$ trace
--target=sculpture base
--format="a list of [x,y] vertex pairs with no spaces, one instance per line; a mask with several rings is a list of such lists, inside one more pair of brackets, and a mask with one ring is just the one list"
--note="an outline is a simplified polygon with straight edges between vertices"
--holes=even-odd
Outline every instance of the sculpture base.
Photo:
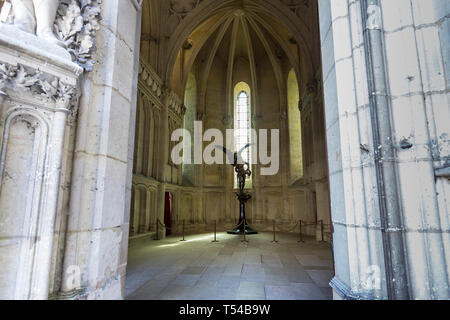
[[239,235],[243,235],[244,233],[244,228],[245,228],[245,234],[250,235],[258,234],[259,233],[255,231],[246,223],[244,227],[244,221],[246,222],[245,207],[246,202],[252,198],[251,194],[244,193],[242,189],[239,193],[235,193],[240,203],[240,217],[238,226],[240,226],[235,229],[227,232],[228,234]]
[[[37,37],[36,35],[25,32],[21,30],[16,26],[4,23],[0,23],[0,44],[8,43],[8,48],[12,48],[22,53],[21,59],[28,58],[28,56],[37,57],[44,59],[50,59],[50,62],[57,65],[71,65],[74,71],[78,73],[82,72],[82,68],[72,62],[72,58],[69,52],[62,47],[50,42]],[[33,59],[26,59],[29,60]]]
[[[244,229],[242,226],[233,230],[228,231],[227,233],[233,235],[243,235],[244,233]],[[254,230],[247,224],[245,227],[245,234],[248,235],[253,235],[258,234],[258,232]]]

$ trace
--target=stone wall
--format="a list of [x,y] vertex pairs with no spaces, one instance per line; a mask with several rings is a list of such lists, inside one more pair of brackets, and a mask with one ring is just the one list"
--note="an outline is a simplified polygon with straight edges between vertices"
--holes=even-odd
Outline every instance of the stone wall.
[[[194,169],[196,180],[194,186],[185,184],[169,173],[179,173],[180,168],[169,164],[163,181],[159,180],[155,172],[149,169],[149,164],[160,161],[158,149],[163,142],[153,124],[162,105],[163,97],[162,81],[153,69],[145,61],[141,61],[139,87],[132,200],[130,235],[139,237],[152,235],[156,230],[156,220],[164,221],[164,216],[155,202],[164,200],[158,197],[158,188],[164,185],[165,192],[171,192],[174,200],[174,209],[172,213],[172,226],[178,234],[183,220],[189,226],[189,232],[198,232],[211,231],[216,221],[220,230],[225,231],[237,222],[239,208],[234,193],[234,170],[228,165],[195,165]],[[257,230],[272,230],[273,219],[282,229],[298,232],[299,227],[294,228],[301,220],[305,223],[319,223],[303,227],[303,232],[322,240],[320,221],[324,222],[325,240],[330,240],[330,221],[326,172],[325,142],[322,134],[323,113],[321,109],[321,95],[318,86],[312,87],[303,98],[304,122],[310,125],[304,125],[304,131],[309,130],[304,139],[305,151],[311,154],[310,167],[305,168],[305,177],[293,185],[289,182],[290,171],[289,160],[288,118],[280,113],[280,99],[271,89],[276,81],[268,68],[262,68],[260,76],[261,96],[253,99],[261,102],[259,113],[264,115],[257,122],[257,128],[268,129],[283,128],[281,140],[281,171],[275,176],[259,176],[259,166],[254,166],[252,187],[248,191],[254,196],[247,206],[247,217]],[[224,66],[218,61],[213,64],[206,94],[206,113],[202,116],[204,132],[210,128],[217,128],[224,132],[227,127],[224,122],[224,104],[220,101],[225,101]],[[249,80],[244,72],[243,77],[237,76],[234,81]],[[287,97],[284,97],[285,103],[281,109],[287,110]],[[173,133],[173,127],[169,127],[169,133]],[[289,74],[286,69],[285,79]]]
[[320,0],[319,4],[321,31],[326,124],[330,173],[331,204],[333,217],[336,276],[332,283],[336,293],[343,298],[448,299],[449,283],[448,198],[448,155],[448,128],[440,120],[448,118],[448,42],[448,22],[449,4],[445,1],[338,1]]
[[[276,176],[260,176],[258,166],[254,166],[250,192],[254,198],[248,203],[247,218],[260,230],[272,228],[272,220],[276,220],[283,229],[291,229],[301,220],[312,223],[323,221],[326,231],[326,239],[330,240],[330,216],[328,198],[327,167],[325,145],[323,105],[322,101],[318,56],[319,42],[313,40],[315,34],[318,38],[318,29],[312,17],[317,16],[317,8],[313,2],[293,1],[275,4],[264,1],[257,1],[261,9],[252,14],[250,9],[234,5],[209,1],[204,1],[193,7],[183,1],[172,1],[168,3],[154,0],[144,4],[145,16],[143,20],[141,53],[142,63],[160,83],[168,83],[176,94],[183,100],[188,77],[195,78],[197,91],[196,98],[197,120],[203,121],[203,129],[216,128],[223,132],[232,126],[234,98],[231,98],[234,86],[242,80],[251,86],[253,129],[280,129],[281,155],[281,169]],[[168,166],[166,175],[162,180],[156,175],[135,173],[135,186],[147,185],[147,193],[159,192],[157,212],[149,215],[164,221],[162,189],[171,191],[175,201],[172,226],[180,225],[183,220],[194,225],[193,230],[201,231],[211,229],[215,220],[224,231],[235,222],[238,212],[238,203],[234,195],[234,175],[231,166],[221,165],[196,165],[189,168],[195,178],[188,181],[176,180],[173,174],[181,169]],[[304,155],[309,157],[303,178],[291,181],[290,162],[290,146],[287,104],[287,76],[292,69],[297,76],[302,100],[302,123]],[[287,30],[270,20],[261,19],[259,15],[275,8],[283,22],[291,21],[302,32],[296,33],[290,40]],[[140,196],[134,198],[137,202],[134,211],[136,216],[148,216],[149,209],[155,205],[147,200],[144,207]],[[143,133],[136,144],[136,150],[146,150],[149,139]],[[308,234],[321,238],[319,225],[305,228]],[[137,231],[140,218],[135,217],[132,228]],[[222,5],[226,13],[214,16]],[[155,149],[150,158],[160,157],[160,153]],[[154,231],[154,227],[149,230],[145,227],[140,235]],[[294,44],[309,41],[307,45],[298,47]],[[156,136],[156,145],[165,143]],[[232,28],[239,31],[230,36]],[[209,5],[211,11],[201,11]],[[138,116],[138,124],[145,120]],[[143,84],[141,92],[148,91]],[[150,127],[143,132],[154,130]],[[173,129],[173,125],[169,130],[169,136]]]
[[[137,90],[138,59],[140,28],[141,0],[109,0],[102,1],[100,9],[102,19],[95,40],[96,53],[94,57],[95,63],[91,72],[85,74],[82,82],[73,165],[72,181],[70,187],[70,200],[63,263],[62,278],[52,292],[54,298],[101,299],[119,299],[123,298],[127,260],[131,190],[135,129]],[[77,275],[81,277],[80,281],[76,281]]]

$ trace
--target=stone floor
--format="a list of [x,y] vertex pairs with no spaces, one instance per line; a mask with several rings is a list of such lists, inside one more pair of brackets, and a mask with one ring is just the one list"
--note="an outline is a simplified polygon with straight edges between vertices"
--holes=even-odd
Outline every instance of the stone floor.
[[331,248],[329,244],[317,242],[307,238],[305,243],[297,244],[297,236],[292,234],[280,234],[277,245],[272,243],[272,236],[269,232],[248,237],[249,244],[241,243],[242,237],[219,234],[217,243],[211,243],[212,236],[208,234],[189,236],[186,242],[180,242],[178,237],[171,237],[162,241],[154,241],[150,239],[135,240],[130,245],[126,287],[126,299],[133,300],[317,300],[332,299],[332,291],[328,284],[333,277]]

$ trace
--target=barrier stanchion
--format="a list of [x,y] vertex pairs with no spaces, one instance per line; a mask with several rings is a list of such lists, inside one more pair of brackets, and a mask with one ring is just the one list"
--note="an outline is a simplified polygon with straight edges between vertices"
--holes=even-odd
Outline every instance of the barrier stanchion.
[[243,234],[243,240],[240,242],[244,243],[248,243],[249,242],[246,238],[246,226],[247,224],[245,219],[243,222],[244,233]]
[[273,239],[272,243],[278,243],[278,241],[276,239],[276,222],[274,219],[273,224]]
[[159,219],[157,219],[156,224],[156,236],[154,240],[158,241],[160,240],[159,237]]
[[219,242],[217,239],[217,220],[215,220],[214,231],[214,240],[212,241],[213,243],[218,242]]
[[186,241],[185,238],[185,220],[183,220],[182,227],[182,240],[179,241],[182,242]]
[[325,242],[324,235],[324,224],[323,220],[320,221],[321,229],[321,238],[322,238],[321,242]]
[[302,220],[299,221],[299,227],[300,225],[299,229],[300,229],[299,235],[299,239],[298,243],[304,243],[302,232]]

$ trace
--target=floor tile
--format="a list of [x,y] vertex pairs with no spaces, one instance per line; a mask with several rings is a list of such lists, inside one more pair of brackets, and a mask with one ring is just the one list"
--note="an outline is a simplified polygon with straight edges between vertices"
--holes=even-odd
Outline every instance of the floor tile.
[[295,234],[278,234],[279,244],[271,244],[271,233],[261,233],[255,236],[249,237],[249,243],[243,244],[238,237],[222,233],[218,235],[220,243],[211,244],[209,235],[191,236],[199,241],[179,242],[177,237],[170,237],[162,241],[137,240],[130,246],[126,286],[126,299],[133,300],[288,300],[313,300],[332,299],[332,291],[328,284],[333,276],[330,244],[320,243],[305,237],[305,243],[298,244]]
[[310,277],[311,277],[315,284],[322,288],[329,288],[330,286],[329,284],[334,274],[334,272],[329,270],[311,270],[307,271],[307,272]]
[[238,294],[248,296],[261,296],[265,294],[265,287],[263,283],[254,282],[242,281],[240,284],[238,291]]
[[326,297],[320,288],[316,285],[311,283],[312,284],[304,283],[293,283],[295,284],[291,284],[291,289],[292,287],[295,293],[296,300],[326,300]]
[[204,267],[187,267],[182,273],[182,274],[191,275],[200,275],[204,272],[206,268]]

